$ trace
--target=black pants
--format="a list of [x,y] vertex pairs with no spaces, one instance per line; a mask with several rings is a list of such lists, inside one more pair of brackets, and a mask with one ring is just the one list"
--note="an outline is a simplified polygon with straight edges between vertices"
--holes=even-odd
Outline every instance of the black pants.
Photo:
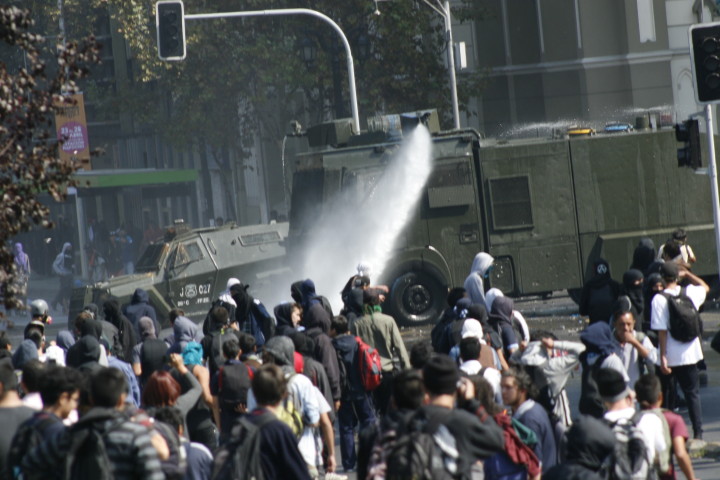
[[385,415],[389,407],[393,389],[393,381],[395,374],[394,370],[387,372],[383,372],[381,383],[372,393],[373,401],[378,416],[381,417]]
[[676,397],[673,384],[673,379],[675,379],[683,393],[687,403],[688,411],[692,425],[694,434],[694,438],[702,438],[702,412],[699,394],[699,383],[698,368],[696,364],[691,365],[675,366],[671,367],[672,371],[670,375],[660,375],[664,400],[663,407],[671,410],[676,407]]

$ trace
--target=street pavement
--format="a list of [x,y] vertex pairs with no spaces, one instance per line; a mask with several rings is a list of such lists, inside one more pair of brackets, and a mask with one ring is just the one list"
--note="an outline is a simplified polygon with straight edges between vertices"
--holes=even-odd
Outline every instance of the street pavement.
[[[703,348],[708,367],[707,376],[707,385],[700,389],[704,427],[704,439],[708,446],[704,449],[706,457],[692,459],[697,479],[706,480],[720,480],[720,354],[710,349],[710,339],[720,328],[720,309],[716,304],[707,306],[703,316],[705,330]],[[537,297],[524,298],[516,301],[516,307],[527,319],[531,329],[540,328],[554,331],[561,339],[578,340],[578,332],[585,326],[582,320],[577,314],[577,308],[567,296],[560,292],[548,299],[541,299]],[[58,278],[33,274],[29,284],[29,302],[38,297],[50,301],[58,290]],[[67,328],[68,320],[67,315],[51,306],[52,325],[47,328],[46,333],[48,340],[54,339],[59,331]],[[11,312],[10,319],[15,322],[15,326],[7,331],[14,347],[22,341],[23,328],[29,320],[29,316],[23,317]],[[408,344],[423,339],[429,339],[431,326],[402,328],[402,336]],[[580,380],[580,372],[577,372],[569,383],[568,392],[571,400],[579,398]],[[686,410],[681,412],[692,435],[692,431]],[[336,455],[340,466],[339,447],[336,441]],[[682,473],[678,471],[678,479],[684,479]],[[350,473],[348,479],[355,479],[354,473]]]

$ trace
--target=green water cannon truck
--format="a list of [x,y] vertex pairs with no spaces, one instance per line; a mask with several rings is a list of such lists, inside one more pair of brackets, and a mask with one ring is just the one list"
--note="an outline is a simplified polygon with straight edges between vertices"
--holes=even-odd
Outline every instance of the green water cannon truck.
[[678,166],[678,143],[673,128],[638,129],[582,136],[554,134],[546,138],[503,140],[485,138],[473,129],[440,132],[436,111],[430,110],[368,121],[369,130],[354,135],[349,118],[312,127],[302,136],[292,137],[298,145],[289,163],[293,177],[288,245],[289,253],[302,244],[324,213],[333,208],[332,200],[337,192],[361,182],[376,182],[402,139],[402,130],[421,120],[431,130],[433,146],[433,170],[421,199],[404,231],[380,281],[392,287],[384,306],[403,324],[418,324],[436,320],[444,308],[448,287],[462,286],[475,255],[484,250],[496,259],[488,283],[510,295],[544,295],[564,289],[575,295],[591,273],[593,261],[602,257],[609,261],[614,279],[620,279],[631,263],[634,250],[641,238],[650,237],[659,248],[679,226],[685,229],[699,262],[692,268],[698,275],[717,278],[717,264],[709,177]]

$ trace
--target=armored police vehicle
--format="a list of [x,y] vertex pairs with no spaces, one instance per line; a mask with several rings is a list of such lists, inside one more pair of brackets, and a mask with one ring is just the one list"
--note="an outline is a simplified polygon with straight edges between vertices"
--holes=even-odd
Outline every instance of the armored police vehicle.
[[241,227],[231,223],[217,228],[186,229],[171,228],[163,240],[148,246],[135,266],[135,273],[118,277],[102,282],[75,289],[71,299],[69,319],[73,319],[87,303],[94,303],[100,307],[108,296],[117,297],[121,304],[129,303],[136,288],[145,289],[149,294],[150,302],[155,308],[160,320],[164,321],[172,308],[182,309],[185,315],[195,320],[203,320],[212,303],[225,288],[228,279],[234,277],[251,286],[253,292],[262,292],[270,287],[276,276],[287,272],[284,243],[288,233],[288,223],[279,223]]
[[[475,255],[483,250],[496,258],[489,283],[510,295],[542,294],[566,289],[576,293],[591,273],[592,262],[601,257],[610,261],[612,277],[619,279],[631,264],[633,252],[641,237],[650,237],[658,248],[678,226],[685,228],[699,261],[692,269],[700,275],[717,274],[709,177],[678,166],[676,154],[678,145],[672,128],[629,131],[622,135],[604,134],[511,140],[484,139],[476,130],[439,131],[435,111],[425,111],[413,116],[425,119],[433,135],[433,170],[418,208],[413,213],[381,281],[392,287],[386,304],[399,321],[412,324],[436,319],[444,307],[448,287],[462,286]],[[295,156],[290,222],[289,249],[302,243],[322,214],[318,204],[330,209],[335,194],[360,182],[374,182],[381,176],[399,139],[379,130],[353,135],[349,120],[340,120],[307,130],[307,152]],[[372,121],[369,125],[394,123]]]

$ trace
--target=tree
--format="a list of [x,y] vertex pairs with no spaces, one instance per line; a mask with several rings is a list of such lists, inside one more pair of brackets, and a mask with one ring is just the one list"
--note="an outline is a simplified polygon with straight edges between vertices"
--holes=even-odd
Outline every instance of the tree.
[[[163,62],[158,59],[154,23],[154,2],[142,0],[64,0],[66,29],[74,35],[89,34],[98,10],[104,10],[111,16],[128,43],[132,52],[131,73],[126,80],[117,79],[114,85],[89,84],[85,89],[89,101],[114,115],[130,114],[137,130],[157,132],[178,149],[201,151],[206,188],[210,188],[207,166],[231,172],[230,158],[241,159],[240,168],[249,168],[241,161],[260,140],[265,145],[274,145],[278,153],[290,120],[300,120],[303,125],[311,125],[337,117],[337,111],[350,116],[348,84],[345,52],[336,33],[323,21],[307,16],[259,17],[238,19],[187,21],[188,57],[182,62]],[[300,2],[296,0],[196,0],[185,3],[186,14],[304,7],[322,12],[338,23],[348,37],[353,49],[361,123],[368,116],[437,107],[444,127],[453,124],[446,68],[442,18],[424,4],[408,0],[381,3],[381,15],[375,15],[372,0],[316,0]],[[466,111],[469,98],[477,95],[483,75],[476,73],[458,76],[460,104]],[[311,40],[317,46],[317,59],[307,66],[299,50],[300,42]],[[43,0],[29,0],[38,4],[48,25],[56,24],[56,11]],[[232,188],[231,175],[222,175],[222,188],[227,196]],[[358,50],[361,38],[366,41],[370,54],[363,59]]]
[[28,231],[34,225],[52,229],[48,208],[39,201],[39,194],[46,191],[57,201],[64,200],[68,186],[74,185],[71,175],[80,167],[72,162],[61,160],[58,154],[58,142],[54,135],[53,116],[57,105],[73,103],[65,95],[78,92],[76,82],[88,74],[88,65],[99,60],[97,46],[94,39],[57,45],[53,55],[57,61],[57,70],[53,75],[42,57],[48,47],[43,36],[33,33],[33,20],[29,11],[13,6],[0,6],[0,42],[5,60],[15,58],[17,66],[0,61],[0,163],[0,192],[3,196],[0,211],[0,288],[3,293],[3,301],[6,308],[18,308],[23,305],[17,298],[16,272],[10,240],[19,233]]

